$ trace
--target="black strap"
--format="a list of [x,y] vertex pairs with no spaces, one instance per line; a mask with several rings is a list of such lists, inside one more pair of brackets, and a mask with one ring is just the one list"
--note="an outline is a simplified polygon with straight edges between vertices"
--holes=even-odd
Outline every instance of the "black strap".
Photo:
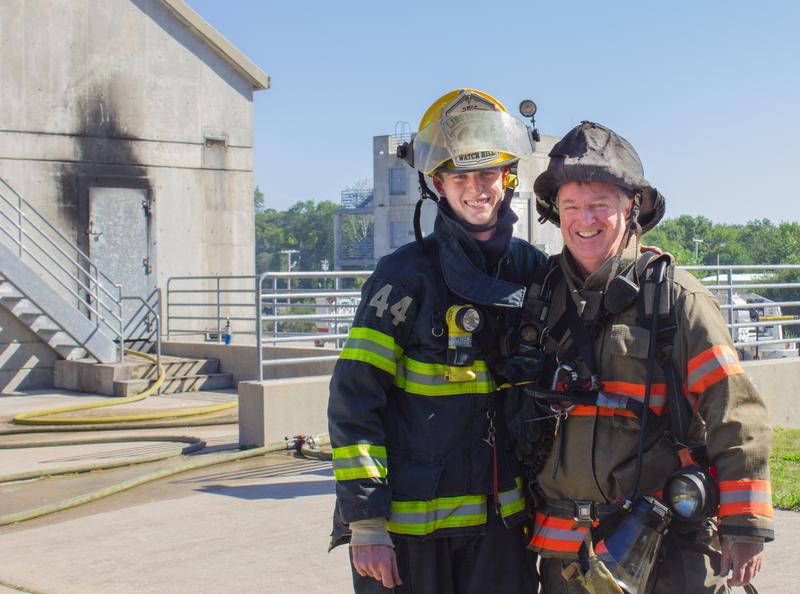
[[[599,376],[592,337],[583,320],[579,317],[576,304],[571,295],[567,293],[566,298],[566,310],[565,312],[567,323],[571,333],[573,343],[577,348],[581,358],[591,373],[593,380],[597,380]],[[601,317],[599,313],[597,317]]]
[[413,222],[415,237],[416,241],[424,253],[425,249],[421,228],[421,210],[424,200],[429,199],[436,203],[440,202],[438,196],[430,190],[426,183],[424,174],[422,172],[418,172],[418,176],[420,196],[415,207]]
[[627,499],[633,501],[637,493],[641,478],[647,423],[649,416],[655,358],[657,358],[657,345],[656,340],[658,329],[658,315],[661,297],[661,287],[666,275],[667,262],[658,259],[655,265],[648,271],[649,275],[648,282],[655,282],[653,305],[653,314],[651,320],[651,332],[646,369],[645,390],[642,415],[640,419],[640,436],[635,467],[634,481]]
[[578,501],[567,499],[554,499],[546,498],[544,502],[538,510],[543,514],[563,519],[573,519],[581,521],[600,521],[620,512],[621,508],[615,504],[602,503],[591,501]]

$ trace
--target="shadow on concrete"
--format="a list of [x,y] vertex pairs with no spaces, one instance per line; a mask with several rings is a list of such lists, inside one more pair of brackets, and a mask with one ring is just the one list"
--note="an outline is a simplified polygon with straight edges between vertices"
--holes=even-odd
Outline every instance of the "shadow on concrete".
[[286,500],[309,496],[324,495],[330,495],[335,493],[335,481],[329,480],[322,481],[311,481],[271,484],[267,485],[244,485],[240,486],[210,485],[197,488],[198,492],[235,497],[240,499],[253,500],[269,499],[278,500]]
[[264,466],[258,466],[237,469],[232,471],[208,473],[172,482],[181,484],[202,483],[213,481],[224,481],[247,480],[283,477],[310,475],[333,477],[332,463],[323,461],[295,460]]

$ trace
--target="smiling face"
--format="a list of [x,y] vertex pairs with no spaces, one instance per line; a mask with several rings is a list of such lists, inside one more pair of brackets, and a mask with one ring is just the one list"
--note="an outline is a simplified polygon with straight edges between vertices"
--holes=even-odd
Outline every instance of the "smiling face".
[[564,185],[559,189],[557,200],[560,218],[560,226],[565,245],[573,256],[581,272],[587,276],[598,270],[603,263],[614,255],[626,233],[626,219],[632,207],[632,201],[615,186],[599,182],[571,182]]
[[[433,183],[437,191],[446,198],[447,202],[456,215],[468,223],[476,225],[493,225],[497,219],[497,211],[501,203],[504,192],[503,183],[507,173],[507,168],[493,168],[484,170],[453,173],[443,172],[436,174],[433,178]],[[494,230],[480,232],[472,232],[473,236],[480,240],[487,240],[493,235]]]

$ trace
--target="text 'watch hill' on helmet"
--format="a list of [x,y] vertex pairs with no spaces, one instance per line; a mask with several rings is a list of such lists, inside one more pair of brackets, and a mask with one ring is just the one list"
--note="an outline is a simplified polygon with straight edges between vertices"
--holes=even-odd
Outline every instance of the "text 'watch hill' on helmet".
[[508,166],[512,166],[521,158],[533,153],[534,145],[530,131],[523,122],[509,114],[501,103],[488,94],[472,89],[458,89],[445,94],[432,104],[422,117],[417,135],[412,143],[405,145],[398,150],[398,155],[414,168],[427,175],[432,175],[440,171],[461,172]]
[[559,227],[560,218],[556,201],[558,190],[564,185],[571,182],[602,182],[620,187],[630,195],[638,195],[639,213],[637,219],[643,233],[650,230],[661,220],[665,211],[665,198],[645,178],[642,164],[636,151],[628,141],[608,128],[592,122],[584,121],[566,134],[553,148],[549,154],[550,160],[546,171],[538,176],[534,184],[537,211],[541,216],[540,221],[548,220]]

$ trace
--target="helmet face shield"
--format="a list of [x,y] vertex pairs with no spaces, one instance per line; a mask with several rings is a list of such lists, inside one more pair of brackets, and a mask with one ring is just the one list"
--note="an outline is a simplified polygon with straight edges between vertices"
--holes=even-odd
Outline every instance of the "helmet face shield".
[[528,129],[521,121],[503,111],[475,110],[451,114],[430,124],[418,132],[413,144],[414,166],[422,172],[431,175],[447,163],[449,168],[460,170],[467,170],[501,166],[531,154],[534,150]]

